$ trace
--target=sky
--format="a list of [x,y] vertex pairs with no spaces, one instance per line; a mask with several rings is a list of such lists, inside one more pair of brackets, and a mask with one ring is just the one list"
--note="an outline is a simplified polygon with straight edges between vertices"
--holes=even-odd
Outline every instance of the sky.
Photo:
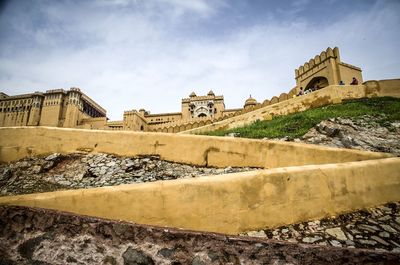
[[277,1],[257,0],[44,0],[0,0],[0,91],[10,95],[60,88],[78,87],[107,110],[107,116],[112,120],[122,120],[124,110],[145,108],[153,113],[181,111],[181,99],[187,97],[193,91],[198,95],[205,95],[211,89],[217,95],[224,95],[226,108],[240,108],[250,94],[260,102],[288,91],[295,86],[294,70],[328,47],[339,47],[342,61],[361,67],[364,80],[400,78],[400,0],[314,0]]

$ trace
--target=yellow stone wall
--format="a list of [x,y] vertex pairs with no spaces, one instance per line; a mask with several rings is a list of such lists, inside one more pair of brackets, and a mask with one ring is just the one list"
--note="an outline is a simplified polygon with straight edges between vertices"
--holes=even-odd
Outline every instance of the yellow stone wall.
[[[210,154],[208,161],[216,165],[265,166],[279,166],[280,168],[189,179],[56,192],[6,197],[0,197],[0,204],[20,205],[53,209],[94,216],[130,221],[138,223],[235,234],[245,231],[270,227],[316,219],[362,208],[400,200],[400,158],[386,158],[385,154],[329,148],[308,145],[262,141],[179,135],[126,132],[115,132],[49,128],[2,128],[0,132],[1,161],[18,158],[14,154],[26,155],[26,150],[30,150],[32,154],[73,151],[82,147],[96,151],[111,151],[115,154],[160,154],[162,158],[179,162],[191,162],[195,164],[204,164],[204,154]],[[4,137],[12,133],[21,141],[6,141]],[[370,159],[365,161],[345,162],[365,159]],[[304,166],[295,166],[300,164],[311,164]]]
[[388,157],[388,154],[353,150],[332,148],[306,144],[275,141],[244,139],[225,137],[213,137],[160,133],[147,133],[124,131],[113,131],[87,130],[47,127],[14,127],[10,128],[0,128],[0,162],[4,162],[22,158],[28,155],[45,155],[53,152],[68,153],[83,150],[94,152],[112,153],[118,155],[134,156],[139,155],[159,155],[162,159],[196,165],[204,165],[220,167],[233,166],[244,166],[269,168],[315,164],[336,163]]
[[166,123],[178,121],[182,119],[182,114],[180,113],[164,113],[160,114],[152,114],[144,116],[147,123],[150,125],[157,126],[155,125]]
[[106,117],[90,118],[89,116],[88,118],[82,119],[79,126],[77,126],[77,128],[82,129],[108,129],[106,123],[107,125],[107,122]]
[[361,85],[363,81],[360,68],[352,65],[341,62],[339,50],[336,46],[334,49],[328,48],[320,54],[311,59],[302,66],[295,70],[296,90],[298,92],[301,86],[305,90],[317,84],[321,88],[332,85],[339,85],[339,81],[343,81],[348,86],[351,82],[353,77],[356,77]]

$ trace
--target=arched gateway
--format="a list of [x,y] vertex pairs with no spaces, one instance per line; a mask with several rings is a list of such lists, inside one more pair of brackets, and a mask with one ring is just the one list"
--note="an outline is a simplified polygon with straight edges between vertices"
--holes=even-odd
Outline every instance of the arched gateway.
[[340,61],[339,49],[336,47],[333,49],[329,48],[318,55],[311,59],[302,66],[295,70],[296,88],[297,93],[302,86],[304,90],[317,86],[321,88],[331,85],[339,85],[339,81],[343,81],[347,85],[349,85],[353,77],[357,78],[360,84],[362,83],[362,79],[361,68]]

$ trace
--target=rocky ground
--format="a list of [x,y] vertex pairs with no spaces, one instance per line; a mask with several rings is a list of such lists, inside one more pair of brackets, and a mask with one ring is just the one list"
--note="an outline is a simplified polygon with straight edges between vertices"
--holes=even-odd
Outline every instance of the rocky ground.
[[67,264],[150,265],[154,264],[165,265],[203,265],[210,264],[219,265],[226,264],[237,265],[241,264],[252,265],[264,264],[266,265],[341,264],[400,264],[400,253],[380,250],[348,249],[306,244],[296,244],[284,241],[268,240],[262,238],[242,237],[203,232],[197,232],[177,229],[148,226],[70,214],[49,210],[10,206],[0,206],[0,264],[14,265],[37,264],[43,265],[58,264]]
[[229,167],[223,169],[193,166],[160,160],[157,156],[143,157],[121,157],[105,154],[97,154],[75,153],[67,155],[63,155],[55,153],[46,157],[32,157],[23,159],[12,163],[0,165],[0,196],[34,193],[66,189],[73,189],[97,187],[136,183],[149,182],[160,180],[169,180],[181,178],[190,178],[204,176],[253,170],[252,168],[233,168]]
[[400,203],[396,202],[377,207],[341,215],[335,218],[329,218],[285,226],[274,229],[268,229],[256,231],[250,231],[241,235],[281,240],[295,243],[296,242],[316,245],[331,246],[347,248],[363,248],[379,250],[387,250],[400,253]]
[[[298,139],[294,139],[294,141],[335,147],[391,153],[400,156],[400,122],[381,122],[385,116],[381,115],[373,116],[365,115],[360,117],[351,119],[335,118],[323,121],[318,124],[302,137]],[[290,140],[286,137],[280,140]]]

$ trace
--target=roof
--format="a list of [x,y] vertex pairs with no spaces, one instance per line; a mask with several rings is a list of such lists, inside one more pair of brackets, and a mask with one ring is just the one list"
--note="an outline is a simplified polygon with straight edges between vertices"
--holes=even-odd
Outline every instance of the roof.
[[252,106],[257,105],[257,101],[253,98],[251,96],[250,94],[250,96],[245,102],[244,107],[248,106]]

